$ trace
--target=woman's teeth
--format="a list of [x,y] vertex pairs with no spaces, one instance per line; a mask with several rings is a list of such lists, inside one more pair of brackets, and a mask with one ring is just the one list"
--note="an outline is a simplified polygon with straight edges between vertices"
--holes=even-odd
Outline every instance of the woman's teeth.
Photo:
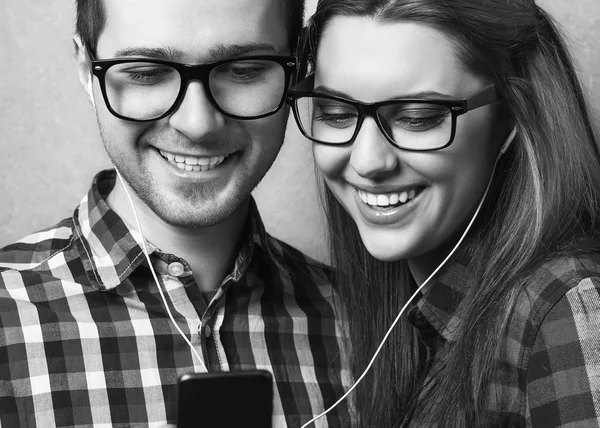
[[159,149],[161,156],[180,169],[190,171],[205,171],[213,169],[222,163],[228,156],[204,157],[185,156],[168,152]]
[[363,202],[371,206],[382,207],[394,206],[405,203],[413,199],[417,194],[417,190],[413,189],[409,191],[404,191],[400,193],[380,194],[374,194],[370,193],[357,189],[356,190],[358,195]]

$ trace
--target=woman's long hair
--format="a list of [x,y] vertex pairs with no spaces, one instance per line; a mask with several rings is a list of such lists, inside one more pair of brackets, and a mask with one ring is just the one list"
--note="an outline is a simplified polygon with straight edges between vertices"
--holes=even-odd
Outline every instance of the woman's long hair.
[[[320,0],[310,26],[311,58],[315,59],[319,40],[331,19],[337,16],[371,17],[381,22],[414,21],[432,26],[450,37],[462,62],[467,69],[495,84],[504,101],[505,110],[518,129],[517,137],[499,164],[490,193],[477,222],[461,252],[466,255],[476,278],[464,297],[467,309],[456,343],[449,347],[445,362],[425,389],[420,375],[428,355],[414,327],[403,317],[369,375],[357,390],[355,400],[361,427],[487,427],[492,425],[488,386],[494,377],[496,360],[505,342],[496,340],[506,331],[512,310],[528,273],[553,252],[565,252],[577,238],[594,236],[600,210],[600,163],[597,143],[586,100],[561,34],[551,18],[531,0]],[[406,261],[381,262],[369,255],[351,218],[328,189],[322,185],[331,245],[331,257],[336,270],[335,282],[347,313],[352,349],[351,362],[356,377],[360,374],[401,307],[415,289]]]

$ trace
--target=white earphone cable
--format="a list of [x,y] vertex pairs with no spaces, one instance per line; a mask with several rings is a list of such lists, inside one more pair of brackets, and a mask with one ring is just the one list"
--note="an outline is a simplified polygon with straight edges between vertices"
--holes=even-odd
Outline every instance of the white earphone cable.
[[152,274],[157,286],[167,312],[172,323],[181,336],[189,346],[204,371],[208,371],[203,360],[190,341],[177,324],[172,314],[156,273],[153,267],[153,265],[150,259],[148,250],[146,246],[141,226],[133,200],[121,175],[118,169],[114,167],[132,207],[136,223],[136,225],[141,237],[141,243],[142,249],[147,261]]
[[447,262],[455,252],[463,241],[473,224],[486,198],[492,182],[498,161],[510,144],[514,138],[515,130],[513,130],[496,159],[488,182],[484,193],[479,203],[475,212],[459,240],[447,256],[429,276],[417,289],[404,305],[384,336],[368,365],[363,372],[348,391],[326,410],[300,427],[305,428],[314,422],[327,414],[343,401],[356,388],[366,375],[371,368],[384,345],[406,309],[418,294]]
[[[341,397],[330,407],[300,427],[305,428],[327,414],[336,407],[351,394],[364,378],[371,368],[384,345],[406,309],[418,294],[447,262],[455,252],[463,241],[475,220],[485,200],[492,182],[498,161],[514,137],[516,129],[515,128],[509,137],[509,141],[503,145],[501,150],[494,164],[491,175],[483,195],[474,214],[461,237],[451,251],[441,263],[417,289],[404,305],[391,325],[383,338],[369,363],[361,375],[347,392]],[[138,215],[133,200],[121,175],[116,166],[115,169],[131,205],[136,223],[136,225],[141,237],[141,246],[158,289],[167,312],[172,323],[193,352],[204,371],[208,371],[203,360],[190,341],[177,324],[172,314],[165,296],[149,256]]]
[[[122,185],[132,208],[137,228],[140,234],[142,249],[155,282],[157,286],[166,310],[172,323],[181,336],[189,346],[204,371],[208,371],[203,360],[196,350],[193,345],[177,324],[171,312],[167,301],[164,295],[152,263],[150,259],[148,250],[145,243],[145,240],[135,205],[129,191],[121,174],[117,167],[115,165],[115,170]],[[88,92],[95,111],[96,109],[93,88],[93,74],[90,72],[90,78],[88,81]]]

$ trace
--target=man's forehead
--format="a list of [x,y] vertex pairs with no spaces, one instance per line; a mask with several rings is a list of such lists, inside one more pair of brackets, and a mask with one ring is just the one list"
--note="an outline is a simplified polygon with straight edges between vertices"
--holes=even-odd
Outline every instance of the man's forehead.
[[98,50],[99,56],[114,55],[119,51],[134,48],[165,48],[190,57],[186,60],[203,59],[210,59],[216,51],[244,45],[269,45],[274,53],[282,53],[287,49],[288,35],[287,22],[283,0],[104,0],[106,19],[104,30],[100,36]]

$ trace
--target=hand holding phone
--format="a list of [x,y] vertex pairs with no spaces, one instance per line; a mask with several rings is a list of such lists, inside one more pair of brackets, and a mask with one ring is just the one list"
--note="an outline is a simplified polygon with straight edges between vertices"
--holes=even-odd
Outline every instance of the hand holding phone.
[[264,428],[272,428],[273,377],[268,371],[260,370],[230,372],[185,374],[179,378],[178,393],[177,428],[236,428],[241,427]]

